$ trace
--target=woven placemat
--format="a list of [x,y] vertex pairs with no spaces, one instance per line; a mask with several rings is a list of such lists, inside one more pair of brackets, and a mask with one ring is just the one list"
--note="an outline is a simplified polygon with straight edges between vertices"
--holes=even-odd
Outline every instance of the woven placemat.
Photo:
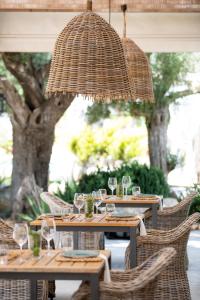
[[65,257],[61,255],[60,255],[58,256],[57,256],[55,260],[59,262],[101,262],[102,260],[102,258],[98,257],[84,257],[86,258],[80,257]]
[[10,252],[8,254],[8,258],[7,256],[8,261],[10,261],[16,258],[20,255],[20,253],[15,251]]
[[131,217],[119,217],[107,216],[105,219],[108,221],[134,221],[138,219],[138,217],[137,216]]

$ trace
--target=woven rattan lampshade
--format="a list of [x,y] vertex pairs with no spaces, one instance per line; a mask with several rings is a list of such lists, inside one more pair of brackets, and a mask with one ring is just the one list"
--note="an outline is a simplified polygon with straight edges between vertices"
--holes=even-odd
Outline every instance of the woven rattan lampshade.
[[74,94],[80,94],[98,101],[121,100],[127,100],[133,97],[134,93],[132,92],[128,77],[128,71],[126,65],[122,44],[118,35],[112,27],[101,17],[90,10],[78,16],[74,17],[67,25],[60,34],[57,39],[51,65],[47,88],[47,94],[62,93],[66,93],[70,92]]
[[152,79],[151,70],[148,58],[144,52],[137,46],[135,42],[130,39],[126,37],[126,15],[127,5],[125,4],[121,6],[124,17],[124,29],[122,41],[128,71],[129,81],[131,85],[131,88],[134,92],[135,98],[143,101],[150,102],[154,101],[153,86]]
[[135,98],[144,101],[150,102],[154,101],[153,87],[151,71],[149,63],[148,58],[145,54],[131,39],[127,38],[122,38],[122,42],[124,50],[126,60],[127,64],[129,79],[130,83],[135,94]]

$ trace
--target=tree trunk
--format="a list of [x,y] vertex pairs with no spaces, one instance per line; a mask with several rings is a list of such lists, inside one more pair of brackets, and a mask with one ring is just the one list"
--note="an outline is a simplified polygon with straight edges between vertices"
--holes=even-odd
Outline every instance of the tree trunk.
[[149,152],[150,162],[151,166],[154,166],[160,168],[164,173],[166,177],[168,173],[167,170],[167,132],[170,116],[169,110],[169,106],[167,104],[167,106],[155,109],[150,117],[146,118],[146,124],[148,132],[148,142]]
[[51,126],[42,128],[34,128],[30,126],[25,128],[21,128],[18,124],[13,124],[13,159],[12,182],[12,190],[11,199],[15,200],[18,191],[23,181],[26,176],[34,176],[37,185],[41,187],[45,190],[47,190],[48,184],[48,177],[49,163],[51,155],[54,138],[54,127]]

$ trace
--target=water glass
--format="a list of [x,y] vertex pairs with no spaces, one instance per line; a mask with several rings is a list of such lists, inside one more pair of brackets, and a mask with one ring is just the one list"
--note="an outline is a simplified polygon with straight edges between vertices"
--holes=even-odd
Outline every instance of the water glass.
[[62,208],[62,215],[63,221],[69,221],[69,216],[72,212],[73,214],[73,208],[69,207],[67,208]]
[[73,233],[71,232],[63,232],[61,236],[61,245],[62,249],[66,251],[71,250],[73,250]]
[[98,208],[101,204],[102,203],[101,196],[100,192],[98,191],[95,192],[94,190],[92,193],[92,195],[94,199],[94,204],[96,208],[96,212],[98,213]]
[[108,180],[108,186],[111,190],[112,191],[112,195],[113,197],[113,193],[117,186],[117,178],[113,177],[110,177]]
[[137,196],[141,193],[141,191],[140,186],[133,186],[132,189],[132,195]]
[[106,198],[107,194],[107,190],[105,189],[99,189],[100,196],[102,201],[104,201]]
[[43,237],[47,242],[47,246],[48,250],[47,255],[49,256],[51,255],[50,248],[50,241],[54,239],[56,235],[56,227],[55,223],[54,218],[44,218],[46,219],[42,220],[41,229],[41,233]]
[[113,203],[108,203],[110,204],[106,204],[106,212],[111,213],[115,211],[115,204]]
[[131,180],[130,176],[124,176],[122,177],[122,181],[123,191],[125,188],[125,195],[127,198],[127,191],[128,189],[131,185]]
[[81,210],[83,207],[85,202],[84,197],[82,193],[75,193],[74,198],[74,206],[78,209],[79,215],[81,211]]
[[7,264],[8,260],[8,256],[7,258],[8,252],[8,245],[6,244],[0,244],[0,265],[4,265]]

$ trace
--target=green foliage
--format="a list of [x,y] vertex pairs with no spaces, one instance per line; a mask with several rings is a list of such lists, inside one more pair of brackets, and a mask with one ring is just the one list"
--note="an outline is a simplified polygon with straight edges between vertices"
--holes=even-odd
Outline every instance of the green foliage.
[[45,213],[49,213],[49,208],[47,204],[40,199],[40,206],[38,206],[37,202],[31,197],[27,197],[26,199],[28,207],[27,212],[23,213],[19,215],[19,219],[22,220],[29,222],[36,219],[38,217],[42,214]]
[[178,166],[183,166],[185,158],[184,155],[178,154],[180,153],[174,154],[168,152],[167,159],[167,166],[168,172],[172,171],[173,170]]
[[[195,60],[199,60],[197,56],[194,61],[192,54],[180,53],[154,53],[149,55],[152,69],[153,84],[155,99],[155,103],[145,103],[139,102],[125,101],[109,103],[95,103],[88,108],[86,115],[88,123],[92,124],[106,118],[110,117],[113,113],[122,113],[125,115],[143,116],[146,118],[150,117],[155,109],[169,104],[184,96],[189,95],[194,93],[191,89],[191,83],[187,79],[188,73],[193,71],[194,69]],[[181,86],[187,92],[179,91]]]
[[141,140],[141,136],[137,136],[121,134],[118,130],[122,128],[110,128],[106,130],[103,128],[94,128],[87,126],[79,136],[73,138],[70,144],[71,151],[78,157],[79,162],[83,165],[87,164],[90,160],[94,161],[98,163],[100,159],[105,158],[111,156],[113,160],[121,160],[125,162],[129,161],[140,154],[142,150],[140,144]]
[[[87,175],[85,173],[77,183],[73,183],[73,185],[69,184],[65,184],[65,192],[61,193],[55,193],[61,198],[68,202],[72,202],[75,192],[87,193],[91,193],[93,190],[97,190],[101,188],[106,188],[109,193],[110,191],[107,184],[109,177],[117,177],[118,183],[120,183],[123,176],[128,175],[131,177],[133,185],[140,185],[142,193],[155,194],[167,196],[169,193],[169,187],[164,176],[162,171],[157,168],[153,167],[149,167],[145,165],[141,165],[136,162],[129,164],[124,164],[119,168],[118,168],[113,171],[101,171],[99,170],[94,173]],[[129,189],[129,194],[131,191]]]
[[200,186],[199,184],[195,184],[194,187],[195,190],[198,194],[194,197],[192,202],[190,206],[189,212],[189,216],[190,215],[196,212],[200,212]]
[[74,180],[73,179],[70,183],[66,182],[65,183],[64,191],[62,191],[59,187],[56,193],[54,194],[57,196],[67,202],[73,204],[74,195],[77,191],[78,193],[78,186]]

